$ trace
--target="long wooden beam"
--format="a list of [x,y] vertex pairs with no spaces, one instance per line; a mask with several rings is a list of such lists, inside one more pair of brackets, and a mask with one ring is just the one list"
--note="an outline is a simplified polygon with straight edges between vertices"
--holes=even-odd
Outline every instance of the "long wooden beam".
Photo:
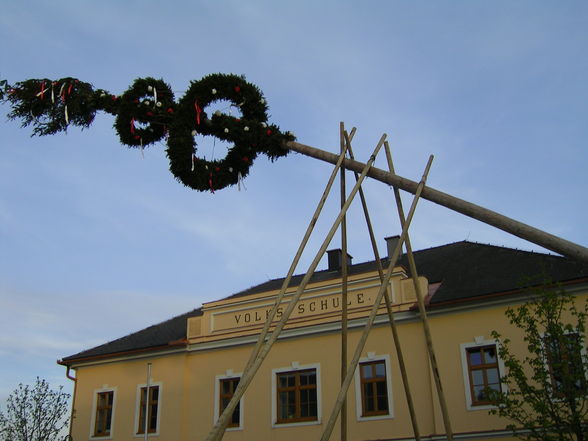
[[[450,195],[430,187],[426,186],[422,191],[421,197],[435,203],[490,225],[521,238],[572,259],[588,263],[588,248],[582,246],[538,229],[488,209]],[[417,191],[418,183],[375,167],[370,167],[368,176],[379,181],[393,186],[413,194]],[[284,144],[285,148],[335,165],[340,156],[323,150],[296,142],[292,141]],[[345,159],[343,166],[352,171],[361,172],[366,164],[350,159]]]

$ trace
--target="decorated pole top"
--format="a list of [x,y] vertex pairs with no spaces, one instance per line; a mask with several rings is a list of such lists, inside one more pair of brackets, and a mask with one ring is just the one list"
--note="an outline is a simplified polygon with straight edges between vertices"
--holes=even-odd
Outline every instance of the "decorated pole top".
[[[278,127],[267,122],[267,103],[260,90],[241,76],[217,73],[206,76],[198,81],[192,81],[185,95],[177,102],[170,87],[161,80],[148,77],[135,80],[132,86],[120,96],[115,95],[74,78],[63,78],[55,81],[47,79],[31,79],[10,85],[4,80],[0,81],[0,101],[11,104],[10,119],[21,119],[23,127],[33,125],[33,135],[48,135],[63,131],[69,126],[90,127],[97,111],[101,110],[116,116],[115,127],[122,143],[132,148],[144,148],[167,137],[166,152],[170,162],[170,170],[178,181],[192,189],[212,192],[236,184],[249,173],[249,169],[259,152],[273,160],[286,155],[290,150],[337,165],[338,155],[296,142],[292,133],[282,133]],[[427,186],[421,191],[423,198],[558,253],[588,263],[588,248],[553,235],[488,209]],[[196,138],[208,135],[233,143],[224,159],[208,161],[198,155]],[[418,187],[418,183],[372,166],[366,174],[371,178],[414,194]],[[241,111],[241,119],[218,111],[209,116],[206,110],[209,105],[220,100],[229,101]],[[342,165],[347,169],[360,173],[366,165],[352,159],[344,159]]]
[[[171,87],[162,80],[149,77],[136,79],[130,88],[121,95],[114,95],[102,89],[94,89],[92,85],[70,77],[57,80],[43,79],[29,79],[10,86],[4,80],[1,85],[0,100],[11,104],[10,119],[21,119],[23,127],[33,125],[33,135],[45,136],[64,131],[71,125],[85,128],[91,125],[97,111],[104,111],[116,116],[114,126],[119,136],[121,143],[131,148],[145,148],[165,138],[167,142],[166,152],[170,162],[170,170],[177,180],[186,186],[199,191],[214,191],[237,183],[248,174],[253,162],[260,152],[273,160],[289,153],[283,146],[284,142],[295,140],[293,135],[282,133],[277,126],[268,123],[267,103],[260,90],[241,76],[220,73],[209,75],[197,81],[192,81],[186,93],[176,102]],[[228,150],[226,158],[208,161],[198,155],[196,140],[198,136],[212,136],[233,144]],[[217,111],[210,115],[205,111],[209,105],[219,100],[226,100],[241,111],[241,118]]]

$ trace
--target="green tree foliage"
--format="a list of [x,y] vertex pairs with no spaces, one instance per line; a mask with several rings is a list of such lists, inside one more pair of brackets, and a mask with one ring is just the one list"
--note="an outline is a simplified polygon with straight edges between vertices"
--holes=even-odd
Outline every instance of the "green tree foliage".
[[489,412],[511,420],[507,427],[519,438],[531,441],[583,441],[588,440],[588,388],[586,376],[588,366],[585,343],[585,326],[588,309],[588,301],[580,307],[579,301],[563,290],[547,283],[541,289],[533,291],[531,300],[517,308],[510,308],[505,312],[511,324],[522,331],[522,339],[527,350],[524,354],[516,354],[512,348],[514,342],[495,331],[491,334],[499,343],[499,352],[507,371],[502,380],[508,389],[502,392],[488,391],[496,407]]
[[67,427],[67,421],[65,417],[68,407],[69,394],[63,392],[61,387],[57,390],[52,390],[46,381],[37,377],[36,384],[32,386],[20,384],[7,399],[5,413],[0,412],[0,441],[53,441],[59,439],[61,430]]

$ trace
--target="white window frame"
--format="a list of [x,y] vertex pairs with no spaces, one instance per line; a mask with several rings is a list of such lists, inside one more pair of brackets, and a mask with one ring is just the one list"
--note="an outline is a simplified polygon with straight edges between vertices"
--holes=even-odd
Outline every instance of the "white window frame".
[[[147,383],[137,384],[136,395],[136,400],[134,425],[134,429],[133,436],[137,438],[144,438],[146,434],[142,433],[137,433],[139,432],[141,397],[141,389],[147,387]],[[157,423],[156,432],[148,432],[148,437],[159,436],[160,432],[161,415],[162,401],[162,393],[163,389],[162,382],[154,382],[149,384],[149,388],[155,387],[159,387],[158,395],[157,418]],[[148,417],[146,414],[146,418]]]
[[[290,366],[272,369],[271,374],[271,427],[274,428],[295,427],[311,425],[318,425],[322,424],[321,373],[320,363],[301,365],[298,362],[294,361]],[[287,423],[277,423],[277,383],[276,378],[279,373],[308,370],[311,369],[316,369],[317,389],[317,419],[313,421],[306,421]]]
[[[361,358],[354,374],[355,388],[356,415],[357,421],[370,421],[394,418],[394,411],[392,391],[393,393],[392,384],[390,356],[388,354],[376,355],[370,352],[367,357]],[[361,385],[360,366],[362,363],[371,362],[376,362],[379,361],[384,361],[386,372],[386,381],[388,405],[388,409],[389,413],[386,415],[363,416],[362,397]]]
[[[486,410],[496,408],[496,406],[490,404],[482,405],[474,405],[472,401],[471,392],[471,388],[467,356],[467,349],[493,345],[496,349],[496,353],[499,378],[502,378],[506,373],[504,363],[499,354],[500,342],[494,339],[490,340],[486,339],[483,337],[475,337],[473,342],[469,342],[460,344],[460,348],[463,380],[465,396],[466,409],[469,411],[473,411]],[[501,382],[501,388],[502,392],[507,392],[507,387],[505,383]]]
[[[215,376],[214,391],[214,403],[213,424],[216,424],[220,416],[219,409],[220,411],[220,384],[222,380],[237,378],[242,379],[242,373],[233,373],[232,370],[227,370],[224,374]],[[233,427],[227,427],[225,431],[240,431],[244,429],[244,396],[242,396],[239,402],[239,426]]]
[[[92,412],[90,418],[90,428],[89,439],[94,440],[107,440],[112,439],[114,435],[115,419],[116,412],[117,394],[117,387],[110,387],[104,384],[102,387],[93,391],[93,395]],[[97,398],[99,393],[113,392],[113,401],[111,413],[111,417],[110,434],[105,436],[95,436],[96,410],[97,412]]]

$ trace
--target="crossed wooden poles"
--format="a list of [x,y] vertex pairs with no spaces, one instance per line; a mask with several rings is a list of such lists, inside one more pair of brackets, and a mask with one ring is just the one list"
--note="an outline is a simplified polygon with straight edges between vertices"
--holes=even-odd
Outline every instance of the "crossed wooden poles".
[[[236,407],[273,345],[277,340],[337,230],[341,227],[342,259],[342,270],[341,369],[341,387],[320,441],[329,441],[337,419],[341,414],[341,441],[347,440],[346,396],[363,350],[381,304],[384,300],[412,424],[415,440],[421,441],[415,410],[389,293],[391,276],[404,244],[406,250],[411,274],[414,284],[420,317],[446,434],[448,440],[453,441],[453,433],[434,349],[423,296],[418,281],[418,275],[408,234],[408,230],[418,202],[421,197],[488,224],[568,257],[588,263],[588,249],[484,208],[439,191],[424,185],[434,157],[430,157],[420,182],[411,181],[395,174],[390,149],[384,133],[366,164],[354,160],[351,142],[355,133],[355,128],[348,134],[341,122],[340,129],[341,152],[337,155],[295,142],[288,142],[283,147],[334,164],[334,168],[279,292],[231,400],[207,436],[206,441],[220,441]],[[357,193],[359,193],[381,283],[379,290],[350,363],[347,362],[347,313],[346,309],[347,281],[347,263],[346,212]],[[385,271],[380,259],[366,201],[361,185],[366,176],[393,186],[402,232]],[[310,266],[278,322],[273,323],[295,270],[339,171],[341,175],[341,209]],[[383,145],[385,149],[389,171],[378,169],[372,166]],[[400,195],[400,188],[415,195],[407,215],[405,215]],[[356,181],[349,195],[345,197],[345,169],[353,171]]]

